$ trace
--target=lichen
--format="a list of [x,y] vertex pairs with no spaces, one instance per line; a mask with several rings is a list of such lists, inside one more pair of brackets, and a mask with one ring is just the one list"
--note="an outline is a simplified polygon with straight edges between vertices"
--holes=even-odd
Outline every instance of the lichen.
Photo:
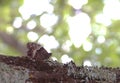
[[76,64],[72,61],[66,64],[63,64],[59,62],[49,59],[51,55],[51,53],[48,53],[41,45],[34,43],[31,42],[27,44],[28,51],[27,52],[27,56],[19,57],[6,56],[0,55],[0,83],[119,83],[120,81],[120,68],[102,67],[98,67],[90,66],[92,67],[82,66],[76,66]]

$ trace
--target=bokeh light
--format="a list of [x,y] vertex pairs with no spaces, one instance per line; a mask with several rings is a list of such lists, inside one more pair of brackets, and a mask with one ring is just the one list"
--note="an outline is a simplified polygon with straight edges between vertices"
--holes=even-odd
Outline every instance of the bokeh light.
[[105,41],[105,37],[103,36],[98,36],[97,40],[99,44],[100,43],[104,43]]
[[92,49],[92,43],[87,41],[86,40],[83,44],[83,49],[86,51],[91,51]]
[[56,15],[52,14],[44,14],[40,17],[40,21],[41,25],[45,28],[50,28],[55,24],[57,23],[58,17]]
[[104,15],[108,18],[116,20],[119,20],[120,18],[120,1],[118,0],[104,0],[104,4],[105,4],[103,11]]
[[113,21],[109,18],[108,17],[108,16],[103,15],[105,14],[97,14],[97,16],[95,18],[97,23],[100,23],[106,26],[109,26],[112,22]]
[[61,61],[61,62],[65,64],[66,63],[68,63],[74,60],[66,54],[64,54],[63,56],[62,54]]
[[30,41],[35,42],[38,38],[39,37],[38,34],[32,31],[31,31],[29,32],[28,32],[27,36]]
[[52,57],[50,58],[54,61],[57,61],[57,58],[56,57]]
[[85,4],[87,4],[88,0],[68,0],[68,4],[69,4],[75,9],[81,9],[81,7]]
[[75,47],[79,48],[83,43],[89,35],[91,32],[90,18],[89,17],[86,13],[81,12],[72,17],[68,17],[67,21],[69,26],[69,35],[71,39],[71,40],[75,46]]
[[85,60],[83,64],[83,66],[92,66],[91,61],[87,60]]
[[13,33],[14,32],[14,28],[10,26],[8,26],[6,30],[8,33]]
[[102,49],[100,48],[96,48],[95,51],[96,54],[100,55],[102,53]]
[[69,40],[68,40],[62,45],[62,49],[66,51],[66,52],[70,52],[70,47],[72,46],[72,42]]
[[44,12],[52,13],[54,9],[55,8],[51,5],[49,0],[24,0],[24,4],[19,8],[19,12],[20,12],[24,20],[25,18],[26,20],[30,18],[30,16],[34,14],[35,15],[39,15],[43,13]]
[[54,36],[50,36],[46,34],[42,36],[38,41],[38,43],[43,44],[47,51],[50,52],[51,52],[51,49],[54,49],[58,47],[59,45],[58,41],[56,40]]
[[36,26],[36,22],[33,20],[29,21],[27,24],[27,28],[30,30],[34,29]]
[[[12,43],[18,41],[24,45],[25,43],[30,42],[36,42],[43,45],[48,52],[52,52],[53,54],[52,59],[55,60],[61,60],[61,62],[65,63],[69,62],[72,57],[77,64],[82,64],[83,62],[89,64],[89,65],[94,63],[94,65],[103,65],[105,64],[115,66],[119,66],[120,56],[120,42],[119,44],[120,38],[119,39],[120,33],[120,27],[119,29],[120,23],[120,0],[25,0],[14,1],[16,0],[10,0],[11,5],[10,3],[9,6],[5,0],[6,6],[1,5],[1,2],[0,5],[0,37],[0,43],[3,42],[6,46],[5,51],[13,52],[12,51],[12,49],[8,50],[10,46],[14,46],[15,50],[19,51],[18,47],[15,46],[17,45],[11,45],[10,41],[7,39],[12,38],[10,39],[14,41]],[[4,51],[1,52],[4,53]],[[1,33],[4,32],[6,33]]]
[[16,17],[13,23],[13,26],[16,28],[20,28],[22,25],[22,21],[23,21],[21,17]]

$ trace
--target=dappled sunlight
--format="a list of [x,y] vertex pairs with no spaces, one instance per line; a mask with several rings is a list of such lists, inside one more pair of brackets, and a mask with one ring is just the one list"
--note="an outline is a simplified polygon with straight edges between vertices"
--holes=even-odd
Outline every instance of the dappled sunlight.
[[37,25],[35,21],[33,20],[29,21],[27,24],[27,28],[30,30],[34,29],[36,26]]
[[105,5],[103,9],[103,13],[106,17],[107,18],[116,20],[120,20],[120,1],[118,0],[104,0],[104,3]]
[[102,53],[102,49],[100,48],[96,48],[95,51],[96,54],[100,55]]
[[38,34],[32,31],[31,31],[29,32],[28,32],[27,36],[30,41],[35,42],[38,38],[39,37]]
[[57,58],[56,57],[52,57],[50,58],[54,61],[57,61]]
[[23,21],[21,17],[16,17],[13,23],[13,25],[15,28],[19,28],[23,25],[22,24]]
[[38,41],[38,43],[43,44],[45,48],[48,52],[51,52],[51,49],[54,49],[58,47],[59,45],[58,41],[56,40],[54,36],[50,36],[45,34],[45,35],[42,36]]
[[86,13],[80,12],[81,13],[74,15],[76,16],[70,17],[69,16],[67,20],[69,27],[69,35],[71,39],[71,40],[75,46],[75,47],[79,48],[83,43],[89,35],[91,32],[90,18],[89,17]]
[[[23,46],[28,42],[36,42],[44,46],[47,51],[53,53],[53,57],[50,57],[54,60],[58,60],[57,59],[64,63],[66,63],[73,59],[74,59],[74,62],[81,65],[83,60],[85,65],[86,64],[91,65],[97,64],[95,65],[106,65],[119,66],[120,60],[119,62],[120,56],[120,42],[119,44],[120,38],[120,0],[17,0],[19,1],[13,0],[6,0],[10,2],[9,3],[3,0],[4,4],[0,3],[0,45],[1,43],[4,47],[4,43],[7,47],[2,50],[8,51],[9,46],[10,48],[14,48],[9,51],[17,54],[14,55],[19,55],[16,53],[20,51],[21,55],[23,55],[23,54],[21,50],[23,44]],[[0,53],[4,53],[4,51],[0,51]],[[16,46],[15,44],[19,45],[20,42],[20,46]],[[108,59],[105,59],[107,55]]]
[[109,16],[105,16],[102,12],[101,14],[97,14],[95,17],[97,23],[100,23],[106,26],[109,26],[112,22],[110,18],[107,17]]
[[68,0],[68,4],[69,4],[75,9],[81,9],[81,7],[85,4],[87,4],[88,0]]
[[70,47],[72,46],[72,42],[69,40],[68,40],[62,45],[62,49],[66,51],[66,52],[70,52]]
[[63,56],[62,54],[61,61],[61,62],[65,64],[66,63],[68,63],[74,60],[66,54],[64,54]]
[[40,18],[41,27],[42,26],[45,28],[51,28],[53,25],[57,23],[58,17],[54,14],[43,14]]
[[14,28],[10,26],[9,25],[6,29],[7,32],[9,33],[13,33],[14,32]]
[[101,35],[102,36],[98,36],[97,38],[97,42],[100,43],[100,44],[105,42],[105,37]]
[[93,46],[92,47],[92,43],[88,41],[85,41],[83,44],[83,49],[86,51],[91,51]]
[[83,63],[83,66],[92,66],[92,65],[91,61],[87,60],[86,59]]
[[51,0],[24,0],[24,4],[19,8],[19,11],[24,19],[29,19],[31,15],[35,14],[33,15],[39,15],[43,13],[44,12],[52,13],[54,9],[54,7],[48,2]]

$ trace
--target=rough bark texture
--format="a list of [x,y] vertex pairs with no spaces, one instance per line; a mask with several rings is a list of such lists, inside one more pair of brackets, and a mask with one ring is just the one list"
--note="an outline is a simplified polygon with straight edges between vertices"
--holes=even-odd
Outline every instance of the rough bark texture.
[[1,62],[0,65],[0,83],[25,83],[26,80],[29,79],[28,69],[22,69],[20,68],[19,70],[14,68],[16,67],[14,66],[10,66],[6,64]]
[[27,46],[28,50],[27,52],[27,56],[17,57],[6,56],[0,55],[0,83],[120,83],[120,68],[101,67],[100,68],[96,67],[89,67],[79,66],[79,67],[75,65],[75,63],[71,61],[70,63],[66,64],[58,63],[60,62],[50,60],[51,53],[48,53],[41,45],[34,43],[28,43]]

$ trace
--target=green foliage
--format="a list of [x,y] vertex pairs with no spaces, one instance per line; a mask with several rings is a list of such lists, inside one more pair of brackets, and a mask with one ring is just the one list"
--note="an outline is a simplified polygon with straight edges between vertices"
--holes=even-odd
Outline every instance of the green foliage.
[[12,0],[0,0],[0,4],[1,8],[2,6],[6,6],[10,4]]
[[[41,23],[39,20],[42,15],[47,14],[47,12],[46,11],[41,13],[40,15],[31,15],[29,19],[23,19],[22,15],[19,11],[19,9],[23,4],[23,0],[0,0],[0,32],[4,32],[9,34],[15,37],[21,44],[25,46],[26,43],[30,41],[27,36],[28,34],[28,32],[32,31],[38,34],[39,36],[40,37],[35,41],[38,42],[39,38],[43,36],[45,34],[54,36],[57,41],[58,41],[59,45],[59,47],[55,49],[52,49],[53,56],[57,58],[58,58],[59,61],[61,61],[61,56],[65,54],[67,54],[71,57],[72,57],[76,64],[78,65],[82,65],[84,61],[85,60],[89,60],[91,61],[93,65],[100,65],[97,63],[101,63],[99,64],[109,66],[115,67],[120,66],[120,42],[119,44],[120,38],[119,39],[120,34],[119,32],[120,30],[120,20],[115,20],[111,19],[111,24],[107,26],[101,23],[96,22],[95,16],[100,13],[103,13],[104,4],[103,0],[88,0],[88,3],[82,6],[82,8],[77,10],[75,9],[70,5],[68,3],[69,0],[51,0],[50,4],[51,3],[53,5],[54,9],[53,14],[54,14],[59,17],[57,23],[53,26],[52,27],[53,31],[51,33],[46,31],[48,30],[39,23]],[[92,31],[90,35],[88,36],[87,41],[91,42],[92,44],[92,49],[89,51],[85,51],[84,47],[82,44],[81,47],[77,48],[72,44],[70,47],[70,51],[66,51],[63,49],[63,45],[65,44],[67,40],[71,40],[69,34],[69,27],[67,22],[67,18],[75,15],[77,11],[86,13],[91,19],[91,27]],[[22,55],[21,51],[19,51],[19,45],[17,48],[17,44],[19,43],[13,43],[16,45],[12,47],[10,41],[6,43],[6,39],[7,37],[2,38],[0,33],[0,35],[0,53],[4,53],[10,55]],[[20,17],[22,20],[23,21],[21,27],[19,28],[15,28],[13,25],[14,21],[16,17]],[[28,30],[27,25],[31,20],[34,20],[36,23],[36,27],[33,29],[29,29]],[[105,41],[102,43],[100,43],[97,41],[100,35],[105,37]],[[85,28],[81,26],[80,28]],[[98,52],[98,53],[96,52],[97,50]]]

